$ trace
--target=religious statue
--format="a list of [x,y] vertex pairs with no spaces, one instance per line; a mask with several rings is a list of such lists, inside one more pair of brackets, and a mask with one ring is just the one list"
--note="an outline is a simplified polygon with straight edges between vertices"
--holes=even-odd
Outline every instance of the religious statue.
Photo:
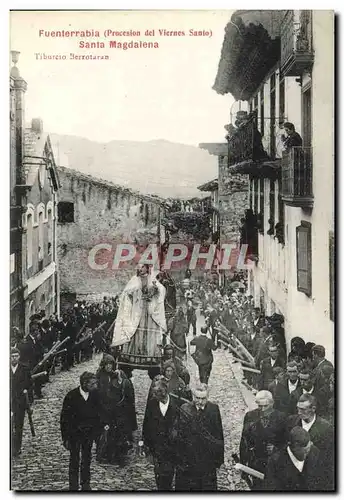
[[126,365],[135,368],[147,369],[158,366],[161,362],[163,339],[167,329],[164,304],[166,292],[165,287],[158,281],[153,273],[149,273],[149,267],[145,265],[138,270],[136,275],[129,280],[120,298],[120,303],[113,336],[112,347],[121,346],[119,361],[121,365]]

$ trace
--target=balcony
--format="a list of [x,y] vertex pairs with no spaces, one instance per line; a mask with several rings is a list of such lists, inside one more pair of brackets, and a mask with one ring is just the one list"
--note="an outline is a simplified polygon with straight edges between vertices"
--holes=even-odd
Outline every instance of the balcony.
[[303,11],[299,12],[290,10],[286,14],[281,26],[281,71],[284,76],[292,76],[296,77],[301,75],[305,70],[311,70],[314,60],[314,54],[312,46],[312,34],[311,11]]
[[309,208],[313,207],[312,174],[312,147],[294,147],[288,151],[283,153],[282,162],[282,191],[281,196],[286,205],[305,208]]
[[228,167],[235,166],[242,164],[251,164],[257,162],[261,162],[268,159],[268,156],[262,145],[261,135],[257,127],[255,117],[251,117],[246,123],[235,130],[233,134],[228,140]]

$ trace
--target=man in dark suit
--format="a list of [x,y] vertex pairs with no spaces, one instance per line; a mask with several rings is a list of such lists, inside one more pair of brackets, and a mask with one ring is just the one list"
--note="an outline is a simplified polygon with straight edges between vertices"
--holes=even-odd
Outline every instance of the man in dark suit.
[[212,339],[207,336],[208,327],[201,327],[201,334],[195,337],[191,340],[190,345],[196,346],[196,350],[193,356],[194,360],[198,366],[199,372],[199,378],[201,383],[209,384],[208,382],[211,372],[213,360],[213,356],[212,351],[217,349],[217,347]]
[[207,386],[204,384],[200,384],[193,390],[193,402],[182,405],[180,409],[180,415],[176,427],[176,452],[177,462],[175,491],[217,491],[217,469],[224,463],[224,442],[221,415],[217,404],[208,401]]
[[24,391],[28,391],[29,400],[31,404],[33,400],[32,395],[32,381],[30,371],[27,366],[24,365],[19,361],[20,357],[20,351],[16,348],[12,348],[11,351],[10,386],[11,390],[11,409],[12,435],[12,456],[17,457],[20,455],[21,451],[23,428],[25,413],[27,409],[27,403]]
[[263,326],[265,326],[265,322],[264,318],[261,313],[261,310],[258,308],[254,308],[252,312],[252,323],[255,333],[258,334]]
[[334,438],[332,426],[327,421],[322,418],[317,416],[316,411],[317,400],[312,394],[304,394],[300,396],[297,405],[297,409],[298,415],[289,416],[287,422],[287,427],[289,431],[294,427],[297,426],[304,428],[309,434],[314,445],[319,449],[322,462],[322,466],[327,480],[327,486],[329,489],[333,488],[334,482]]
[[315,377],[313,372],[308,369],[304,368],[300,372],[299,376],[300,384],[296,390],[291,393],[289,403],[289,413],[292,415],[297,413],[297,404],[301,395],[304,394],[309,394],[313,395],[316,399],[317,403],[317,413],[319,416],[323,415],[326,411],[327,404],[328,398],[328,394],[321,391],[316,388],[315,383]]
[[[244,418],[243,428],[240,445],[240,462],[264,474],[269,456],[275,451],[281,449],[285,444],[287,439],[286,428],[286,414],[273,409],[273,399],[272,394],[268,391],[259,391],[256,396],[257,409],[247,412]],[[252,490],[261,490],[263,487],[261,480],[254,477]]]
[[[295,361],[291,361],[287,363],[286,372],[287,377],[286,380],[278,380],[273,387],[271,383],[267,389],[273,394],[274,400],[274,408],[284,413],[289,414],[290,412],[290,402],[291,394],[295,391],[300,388],[299,372],[297,363]],[[278,369],[283,371],[283,368],[277,367],[273,369],[274,373]]]
[[267,390],[270,384],[274,379],[273,368],[278,366],[284,368],[285,366],[285,359],[281,356],[279,348],[277,345],[270,345],[268,348],[269,356],[263,359],[260,364],[259,368],[261,373],[260,378],[258,385],[259,390]]
[[191,299],[187,299],[186,313],[188,332],[189,333],[190,326],[192,326],[193,335],[195,338],[196,334],[196,323],[197,321],[196,312],[195,308]]
[[60,338],[61,342],[69,336],[69,340],[65,343],[63,347],[68,350],[63,357],[63,370],[68,370],[74,366],[74,348],[77,335],[77,327],[72,315],[70,314],[64,314],[62,323],[60,325],[60,332],[61,330]]
[[[41,339],[40,324],[35,320],[30,323],[29,330],[29,335],[25,339],[24,343],[20,346],[20,359],[21,363],[27,366],[31,372],[38,364],[42,359],[44,355],[44,348]],[[42,380],[43,379],[39,378],[34,381],[34,393],[36,399],[40,399],[43,397],[42,392]]]
[[[61,432],[63,444],[66,449],[70,451],[69,474],[69,489],[72,491],[78,491],[79,487],[79,468],[80,470],[80,481],[82,490],[87,491],[91,490],[90,483],[90,474],[91,452],[93,442],[97,437],[100,431],[100,405],[97,390],[97,380],[95,374],[88,372],[84,372],[80,377],[80,386],[70,391],[66,396],[63,402],[63,406],[60,419]],[[81,459],[81,469],[80,466],[80,457]]]
[[288,445],[284,448],[271,456],[268,462],[267,468],[264,480],[264,490],[281,492],[290,491],[322,491],[326,490],[326,484],[324,480],[320,457],[320,453],[318,449],[312,442],[309,433],[300,427],[296,427],[291,430]]
[[172,432],[177,416],[177,406],[173,399],[169,397],[167,382],[163,380],[158,381],[152,392],[152,398],[148,400],[143,425],[143,440],[145,445],[149,450],[153,457],[154,461],[154,467],[157,489],[161,491],[171,491],[175,468],[175,454]]
[[317,389],[319,389],[326,384],[326,375],[324,372],[324,367],[329,366],[333,368],[333,364],[325,358],[326,353],[324,347],[320,345],[315,345],[312,349],[312,356],[315,368],[314,369],[315,381],[315,385]]

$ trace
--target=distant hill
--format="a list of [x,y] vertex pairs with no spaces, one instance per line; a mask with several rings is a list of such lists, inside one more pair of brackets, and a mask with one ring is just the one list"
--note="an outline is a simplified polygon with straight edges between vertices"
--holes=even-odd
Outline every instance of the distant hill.
[[155,140],[146,142],[132,141],[113,141],[106,143],[100,143],[80,137],[55,134],[50,134],[51,139],[55,153],[55,159],[57,164],[119,184],[146,194],[154,194],[164,197],[170,197],[188,199],[196,196],[203,197],[207,194],[198,191],[197,186],[216,177],[217,173],[217,158],[208,154],[208,152],[193,146],[170,142],[165,140]]

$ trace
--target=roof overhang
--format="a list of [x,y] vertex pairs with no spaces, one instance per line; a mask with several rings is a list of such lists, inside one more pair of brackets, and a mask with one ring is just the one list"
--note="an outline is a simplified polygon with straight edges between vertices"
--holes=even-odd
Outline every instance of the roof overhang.
[[202,185],[198,186],[197,190],[198,189],[201,191],[210,192],[214,191],[218,189],[218,180],[217,178],[215,179],[210,181]]

